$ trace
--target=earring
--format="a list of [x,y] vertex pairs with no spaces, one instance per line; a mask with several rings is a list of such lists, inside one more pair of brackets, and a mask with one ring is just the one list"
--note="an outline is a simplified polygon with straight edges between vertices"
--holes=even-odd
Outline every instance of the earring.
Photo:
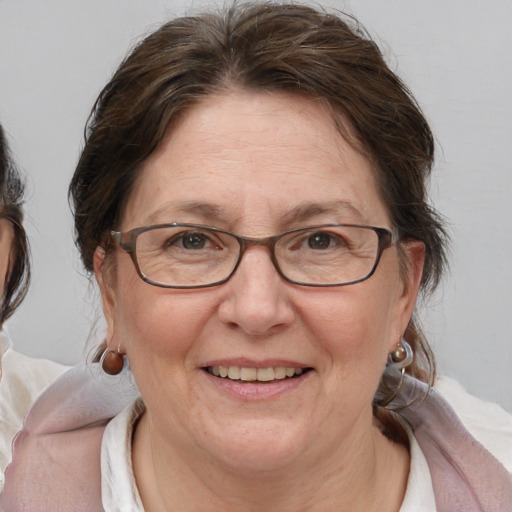
[[124,358],[124,354],[122,354],[119,347],[115,350],[111,350],[107,347],[103,353],[100,359],[100,364],[103,371],[107,374],[113,376],[120,374],[124,367],[125,363]]
[[413,360],[413,352],[411,347],[403,337],[398,343],[394,351],[390,354],[391,364],[397,368],[401,369],[403,375],[405,368],[411,364]]
[[402,386],[406,369],[412,362],[414,358],[414,354],[412,348],[406,340],[402,337],[395,348],[394,351],[389,354],[385,372],[383,378],[387,376],[389,377],[398,371],[400,372],[400,376],[398,384],[390,397],[379,401],[378,405],[384,407],[391,403],[397,396]]

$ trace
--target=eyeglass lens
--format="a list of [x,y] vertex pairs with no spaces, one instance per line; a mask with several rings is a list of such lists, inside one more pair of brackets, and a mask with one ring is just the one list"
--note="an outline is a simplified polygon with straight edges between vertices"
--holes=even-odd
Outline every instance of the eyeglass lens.
[[[226,280],[237,266],[243,245],[242,238],[229,233],[196,226],[177,226],[155,227],[139,233],[136,238],[135,255],[141,273],[149,280],[159,285],[184,287],[205,286]],[[365,278],[374,268],[379,252],[379,235],[370,227],[334,225],[301,229],[284,233],[274,238],[273,249],[276,265],[283,276],[294,282],[313,285],[327,285],[344,284]],[[250,240],[248,245],[259,243]]]

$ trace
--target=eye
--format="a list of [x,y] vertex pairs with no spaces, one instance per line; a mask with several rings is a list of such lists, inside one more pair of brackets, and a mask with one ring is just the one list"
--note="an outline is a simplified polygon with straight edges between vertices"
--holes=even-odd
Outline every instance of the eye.
[[158,257],[171,258],[194,259],[212,257],[214,253],[220,253],[227,247],[222,237],[210,230],[193,227],[177,226],[164,226],[151,229],[141,232],[137,240],[137,257],[158,258]]
[[336,241],[330,233],[320,231],[310,234],[307,240],[308,247],[312,249],[319,250],[324,250],[329,248],[333,245],[339,243],[338,241],[339,237],[336,237]]
[[329,231],[321,230],[308,230],[294,234],[288,239],[284,237],[283,242],[289,251],[308,251],[311,253],[330,252],[347,252],[352,246],[350,239],[345,232],[335,232],[330,229]]
[[185,249],[196,250],[204,249],[207,245],[209,241],[208,237],[203,233],[197,232],[190,232],[184,234],[179,237],[178,241],[181,242],[181,246]]

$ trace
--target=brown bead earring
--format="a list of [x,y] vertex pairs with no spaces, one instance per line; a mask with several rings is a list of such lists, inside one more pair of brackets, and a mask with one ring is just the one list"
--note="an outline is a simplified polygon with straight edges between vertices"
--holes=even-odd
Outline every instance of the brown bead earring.
[[109,350],[108,346],[103,353],[100,360],[100,364],[103,371],[107,374],[113,376],[120,374],[124,367],[125,363],[124,359],[124,355],[125,354],[121,353],[119,346],[116,350]]

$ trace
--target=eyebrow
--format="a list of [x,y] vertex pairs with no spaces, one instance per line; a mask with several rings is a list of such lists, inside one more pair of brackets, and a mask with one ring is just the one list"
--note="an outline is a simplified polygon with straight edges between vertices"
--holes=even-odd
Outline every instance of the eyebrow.
[[325,214],[337,215],[349,213],[353,216],[355,216],[360,220],[364,219],[362,213],[356,208],[354,204],[349,201],[343,200],[321,203],[311,202],[303,203],[295,207],[283,217],[283,224],[291,224],[303,222],[315,216]]
[[198,215],[210,221],[226,221],[228,217],[227,212],[219,206],[211,203],[196,201],[189,201],[191,202],[177,203],[173,203],[167,204],[156,210],[147,217],[151,224],[156,220],[159,215],[166,213],[186,213]]
[[[315,216],[325,214],[336,215],[349,214],[356,217],[360,222],[363,218],[362,214],[351,201],[341,200],[337,201],[330,201],[325,203],[307,202],[298,205],[284,215],[279,223],[284,226],[305,222]],[[227,211],[220,206],[212,203],[197,201],[167,204],[151,213],[148,217],[148,221],[151,223],[157,222],[157,218],[162,214],[177,213],[198,215],[209,222],[218,222],[229,223],[230,217]]]

